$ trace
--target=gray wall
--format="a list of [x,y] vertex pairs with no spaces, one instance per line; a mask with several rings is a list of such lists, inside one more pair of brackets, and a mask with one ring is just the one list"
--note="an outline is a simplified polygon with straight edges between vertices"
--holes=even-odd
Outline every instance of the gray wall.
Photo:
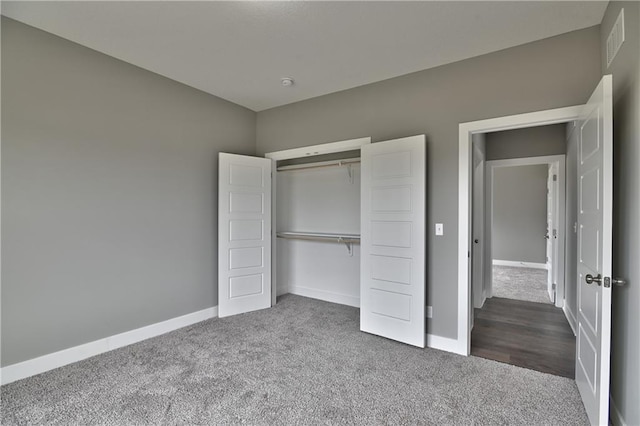
[[494,169],[493,186],[492,251],[492,258],[502,260],[538,263],[546,263],[546,241],[543,237],[546,231],[547,199],[547,187],[548,165],[529,165],[528,166],[498,167]]
[[2,365],[8,365],[62,349],[217,305],[216,269],[217,151],[253,154],[255,150],[255,113],[246,109],[14,21],[2,17]]
[[486,154],[487,160],[511,159],[516,158],[556,155],[561,155],[566,153],[565,132],[565,124],[558,124],[556,125],[542,126],[504,131],[487,133],[486,140]]
[[259,154],[267,152],[339,140],[368,136],[377,141],[424,133],[428,141],[428,157],[427,229],[432,230],[435,222],[444,222],[445,236],[428,238],[428,304],[433,306],[433,317],[428,324],[429,333],[451,338],[457,338],[457,281],[453,272],[457,270],[458,124],[463,122],[585,103],[600,77],[600,37],[599,26],[579,31],[455,63],[257,113],[257,149]]
[[[636,2],[613,2],[608,5],[601,27],[602,55],[602,74],[613,74],[614,88],[614,240],[613,267],[614,275],[628,279],[627,287],[613,289],[612,360],[612,395],[614,402],[628,425],[640,425],[640,405],[637,400],[640,393],[640,364],[638,360],[640,349],[640,164],[640,5]],[[626,40],[609,68],[606,67],[606,39],[622,6],[625,10],[625,22]]]

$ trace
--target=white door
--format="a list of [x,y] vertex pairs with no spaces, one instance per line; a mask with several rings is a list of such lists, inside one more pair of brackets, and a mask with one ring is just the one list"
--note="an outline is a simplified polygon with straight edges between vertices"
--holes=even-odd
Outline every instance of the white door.
[[362,146],[361,158],[361,290],[361,330],[367,332],[420,347],[425,347],[425,293],[426,287],[425,246],[426,152],[425,135],[421,135]]
[[231,154],[219,153],[218,244],[218,304],[219,316],[223,317],[270,307],[271,303],[271,160],[267,159]]
[[612,187],[612,76],[606,75],[601,81],[584,108],[579,125],[578,170],[578,315],[578,324],[576,348],[576,381],[591,424],[607,425],[609,412],[611,305]]
[[547,228],[545,237],[546,239],[546,250],[547,284],[548,294],[551,302],[555,304],[555,292],[554,285],[556,281],[555,278],[557,267],[557,226],[556,221],[557,199],[556,201],[557,193],[556,183],[557,177],[557,170],[552,164],[548,168],[547,193]]

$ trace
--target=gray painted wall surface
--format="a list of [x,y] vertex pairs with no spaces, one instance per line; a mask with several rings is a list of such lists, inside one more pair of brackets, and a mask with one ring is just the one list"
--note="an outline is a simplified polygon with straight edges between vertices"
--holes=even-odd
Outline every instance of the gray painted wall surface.
[[255,150],[255,113],[246,109],[14,21],[2,19],[2,366],[14,363],[217,305],[217,231],[217,151],[253,154]]
[[493,160],[555,155],[566,154],[565,131],[565,124],[558,124],[556,125],[542,126],[504,131],[487,133],[486,142],[486,155],[487,161]]
[[[428,266],[427,303],[433,306],[433,317],[428,324],[429,333],[451,338],[457,338],[457,242],[458,126],[461,122],[580,104],[585,103],[600,77],[600,39],[598,26],[428,70],[260,112],[257,116],[257,154],[302,146],[366,136],[371,136],[374,142],[417,134],[427,134],[428,187],[427,192]],[[435,222],[444,222],[445,236],[435,238],[432,233]]]
[[[613,213],[614,217],[613,271],[615,276],[626,278],[629,283],[625,288],[613,288],[612,349],[612,395],[615,405],[628,425],[640,425],[640,364],[639,360],[640,348],[640,161],[640,4],[636,2],[613,2],[608,5],[601,27],[602,55],[602,74],[613,74],[614,90],[614,195]],[[610,67],[606,68],[606,39],[622,6],[625,10],[625,41]]]
[[494,169],[493,184],[492,259],[538,263],[546,263],[546,240],[543,238],[546,232],[547,196],[547,187],[548,165],[530,165],[528,166],[500,167]]

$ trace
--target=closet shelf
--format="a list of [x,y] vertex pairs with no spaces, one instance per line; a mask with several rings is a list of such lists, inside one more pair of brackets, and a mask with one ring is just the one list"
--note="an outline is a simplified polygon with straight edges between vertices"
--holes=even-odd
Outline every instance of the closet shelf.
[[307,232],[277,232],[276,234],[277,238],[306,240],[331,242],[344,243],[348,249],[349,255],[353,255],[352,244],[360,244],[360,235],[356,234],[313,233]]

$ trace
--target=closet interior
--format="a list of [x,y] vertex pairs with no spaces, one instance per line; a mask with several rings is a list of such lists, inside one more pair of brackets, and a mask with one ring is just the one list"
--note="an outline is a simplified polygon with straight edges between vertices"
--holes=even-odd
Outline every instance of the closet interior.
[[360,169],[360,149],[332,154],[277,161],[275,178],[276,190],[274,207],[275,217],[275,279],[277,295],[289,293],[357,307],[360,307]]

